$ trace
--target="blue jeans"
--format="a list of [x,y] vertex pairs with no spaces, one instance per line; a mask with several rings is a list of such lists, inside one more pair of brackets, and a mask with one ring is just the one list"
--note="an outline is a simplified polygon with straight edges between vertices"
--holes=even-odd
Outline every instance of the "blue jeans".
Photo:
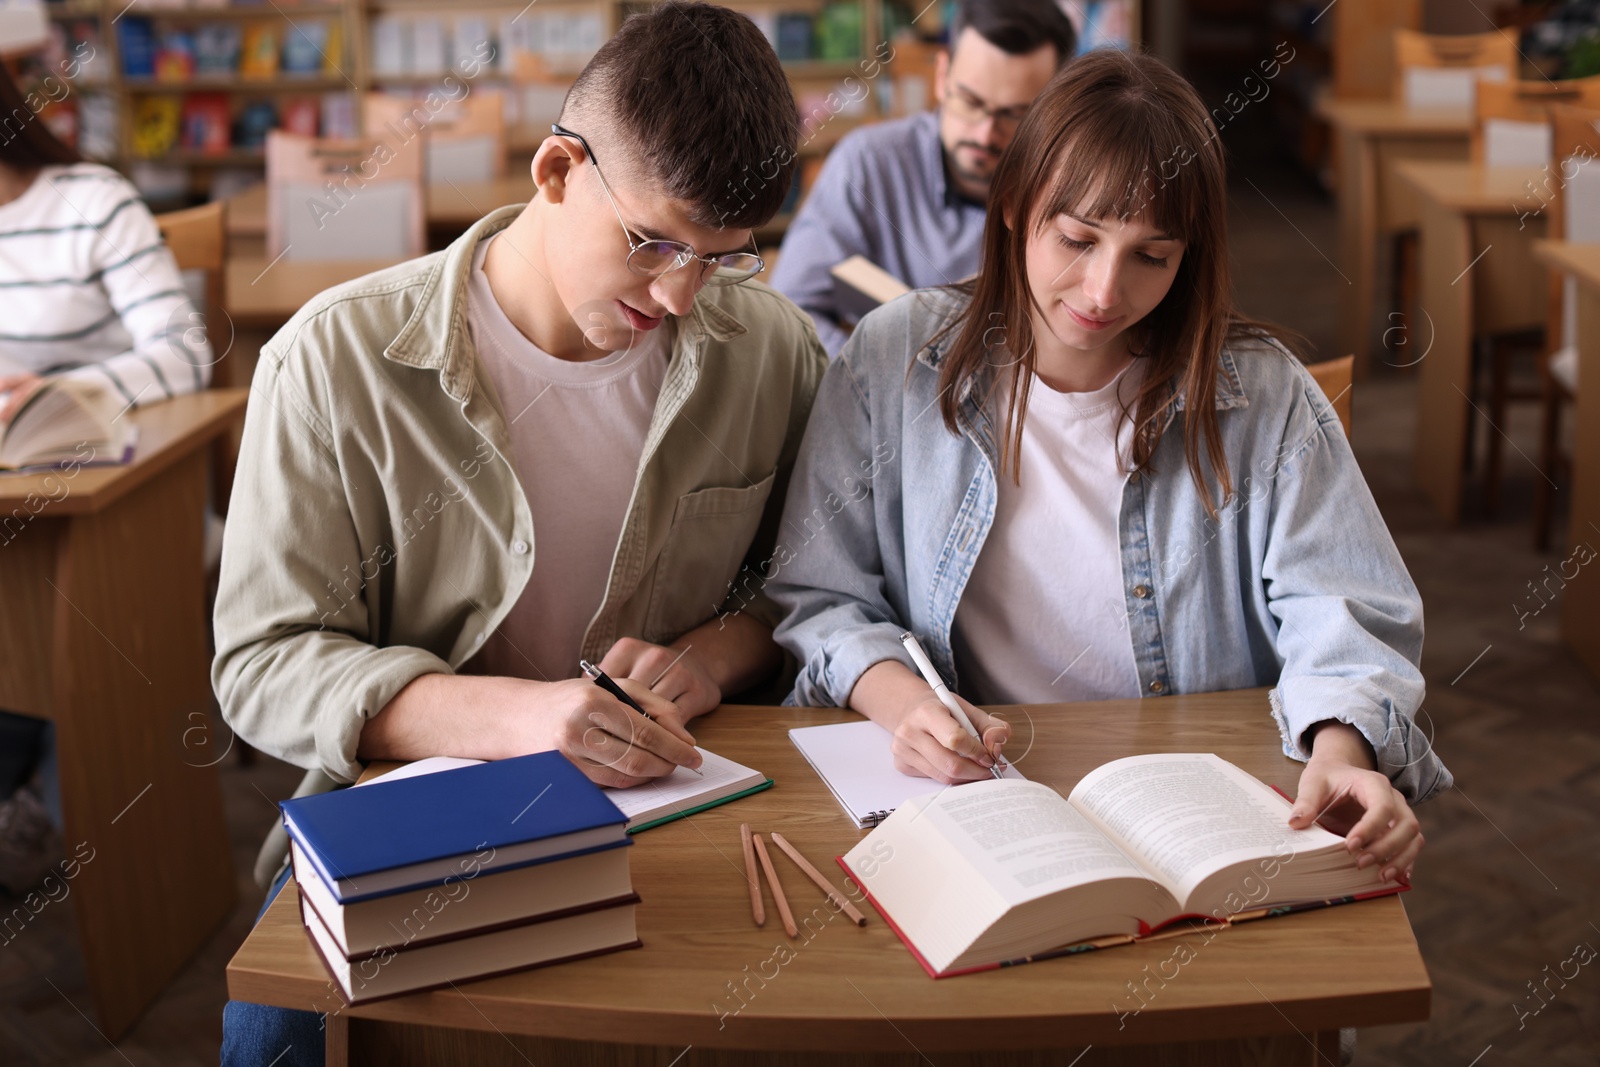
[[[221,1067],[321,1067],[325,1060],[325,1046],[322,1016],[313,1011],[282,1008],[229,1000],[224,1009]],[[287,866],[274,882],[258,915],[257,923],[286,883],[290,873]]]

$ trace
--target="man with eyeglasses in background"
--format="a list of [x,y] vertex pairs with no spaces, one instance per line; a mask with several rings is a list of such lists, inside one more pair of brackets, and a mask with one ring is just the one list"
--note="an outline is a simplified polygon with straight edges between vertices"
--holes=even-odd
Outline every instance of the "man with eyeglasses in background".
[[[631,786],[700,763],[687,722],[777,673],[776,608],[741,570],[769,565],[789,474],[826,360],[809,319],[785,298],[750,280],[762,267],[751,233],[779,209],[793,168],[730,213],[725,192],[733,178],[798,140],[798,112],[782,67],[754,22],[725,8],[676,1],[629,18],[575,79],[555,130],[533,157],[533,201],[491,212],[443,251],[342,285],[311,300],[263,349],[253,384],[222,558],[212,683],[229,724],[254,747],[309,769],[301,794],[355,780],[366,761],[443,755],[493,759],[557,749],[601,786]],[[234,1002],[225,1010],[223,1063],[322,1063],[317,1015]],[[580,658],[598,663],[651,717],[646,719],[579,673]],[[264,848],[257,879],[284,885],[282,836]]]
[[913,289],[955,282],[978,270],[989,185],[1001,154],[1034,98],[1076,50],[1074,25],[1053,0],[960,0],[950,31],[949,46],[936,60],[934,87],[937,110],[869,126],[846,135],[835,145],[784,238],[771,284],[811,314],[829,357],[837,354],[849,334],[834,296],[831,269],[851,256],[862,255]]

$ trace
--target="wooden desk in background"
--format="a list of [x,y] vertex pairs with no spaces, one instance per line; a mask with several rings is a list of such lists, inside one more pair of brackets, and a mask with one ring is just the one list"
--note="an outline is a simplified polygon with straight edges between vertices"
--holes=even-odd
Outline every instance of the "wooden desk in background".
[[[265,254],[267,202],[265,184],[259,184],[229,198],[227,216],[228,250],[224,284],[224,306],[237,325],[276,328],[313,296],[330,287],[393,264],[399,260],[295,261],[288,257],[275,263]],[[428,226],[462,231],[495,208],[527,201],[535,191],[530,175],[523,174],[487,182],[446,182],[425,188]]]
[[1340,264],[1351,284],[1345,286],[1343,351],[1355,355],[1357,378],[1364,376],[1373,358],[1371,341],[1377,296],[1376,264],[1378,239],[1419,226],[1420,209],[1415,192],[1394,175],[1394,163],[1403,160],[1468,161],[1473,117],[1470,109],[1413,109],[1395,101],[1339,100],[1326,95],[1316,100],[1316,113],[1334,126],[1337,163],[1335,180],[1339,218]]
[[[1580,387],[1575,405],[1570,542],[1600,546],[1600,244],[1574,244],[1562,241],[1539,241],[1534,254],[1540,262],[1569,274],[1578,281],[1577,336]],[[1561,622],[1563,637],[1594,676],[1600,679],[1600,613],[1595,603],[1600,596],[1600,574],[1595,566],[1583,566],[1563,591]]]
[[[777,861],[789,900],[802,921],[819,907],[810,929],[791,942],[772,918],[764,929],[752,925],[738,827],[781,832],[815,863],[840,877],[832,860],[863,837],[787,737],[788,728],[854,719],[847,711],[728,706],[693,724],[700,744],[772,775],[773,789],[640,834],[630,854],[644,948],[346,1009],[301,925],[293,883],[278,897],[227,967],[232,998],[327,1013],[328,1064],[667,1064],[696,1067],[767,1063],[781,1049],[785,1065],[921,1065],[933,1054],[940,1064],[1071,1064],[1092,1043],[1078,1067],[1112,1064],[1338,1063],[1337,1028],[1418,1021],[1429,1013],[1431,987],[1400,899],[1391,897],[1252,923],[1192,943],[1194,958],[1174,972],[1175,940],[1159,941],[934,982],[873,910],[864,930],[834,916],[820,895],[788,861]],[[1017,733],[1007,752],[1027,776],[1065,791],[1090,769],[1114,758],[1144,752],[1208,750],[1293,794],[1301,767],[1282,755],[1264,689],[1241,692],[1011,710]],[[1166,964],[1168,980],[1139,985]],[[779,968],[780,945],[794,954]],[[1031,1050],[1055,1050],[1048,1061]]]
[[[1396,173],[1418,193],[1422,203],[1421,272],[1418,313],[1411,318],[1411,343],[1419,359],[1418,411],[1414,469],[1417,482],[1439,514],[1452,523],[1460,521],[1470,419],[1476,416],[1469,398],[1473,393],[1472,342],[1477,335],[1543,326],[1547,316],[1548,272],[1533,259],[1533,242],[1545,234],[1544,214],[1528,215],[1542,204],[1526,187],[1542,175],[1538,168],[1487,168],[1467,163],[1412,162],[1396,164]],[[1484,433],[1499,433],[1506,428],[1485,427]]]
[[82,861],[69,887],[88,979],[102,1031],[115,1042],[230,913],[237,897],[216,762],[228,746],[212,730],[202,545],[208,445],[244,414],[246,390],[203,391],[126,414],[141,429],[136,458],[130,465],[0,477],[0,708],[54,720],[68,855]]

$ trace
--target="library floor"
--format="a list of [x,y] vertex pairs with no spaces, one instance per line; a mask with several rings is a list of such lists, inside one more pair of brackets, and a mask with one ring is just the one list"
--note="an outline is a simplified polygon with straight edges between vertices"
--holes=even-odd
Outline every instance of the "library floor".
[[[1531,551],[1528,518],[1536,473],[1518,452],[1535,455],[1535,413],[1519,409],[1505,428],[1517,447],[1507,451],[1503,502],[1496,520],[1474,512],[1462,529],[1447,529],[1428,509],[1409,478],[1415,378],[1391,371],[1355,387],[1353,435],[1356,453],[1425,601],[1429,626],[1423,664],[1430,688],[1422,724],[1457,779],[1457,790],[1420,810],[1428,842],[1406,903],[1435,986],[1431,1021],[1361,1032],[1356,1063],[1363,1065],[1592,1065],[1600,1061],[1600,969],[1589,966],[1539,999],[1531,993],[1584,943],[1600,947],[1600,687],[1559,642],[1554,611],[1545,611],[1519,628],[1516,611],[1531,580],[1570,552],[1574,538],[1558,526],[1555,550],[1543,556]],[[299,772],[264,757],[248,770],[228,759],[222,774],[242,899],[230,922],[114,1049],[79,1012],[89,1005],[69,907],[49,907],[20,937],[0,947],[0,1063],[183,1066],[217,1062],[226,962],[247,932],[261,898],[248,877],[257,844],[276,814],[270,803],[290,793]],[[1246,311],[1304,330],[1324,358],[1335,354],[1340,276],[1331,261],[1336,245],[1333,209],[1304,179],[1263,160],[1235,169],[1233,229],[1238,293]]]

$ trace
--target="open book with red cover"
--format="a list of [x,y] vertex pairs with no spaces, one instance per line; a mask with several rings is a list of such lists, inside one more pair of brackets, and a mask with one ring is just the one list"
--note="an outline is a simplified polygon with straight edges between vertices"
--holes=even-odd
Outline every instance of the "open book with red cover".
[[1215,754],[1152,754],[1112,761],[1087,774],[1066,798],[1040,782],[987,780],[944,789],[908,801],[839,861],[932,977],[938,978],[1136,940],[1184,919],[1226,923],[1397,892],[1406,887],[1380,879],[1380,864],[1362,870],[1342,838],[1321,828],[1289,829],[1290,802],[1276,791]]

